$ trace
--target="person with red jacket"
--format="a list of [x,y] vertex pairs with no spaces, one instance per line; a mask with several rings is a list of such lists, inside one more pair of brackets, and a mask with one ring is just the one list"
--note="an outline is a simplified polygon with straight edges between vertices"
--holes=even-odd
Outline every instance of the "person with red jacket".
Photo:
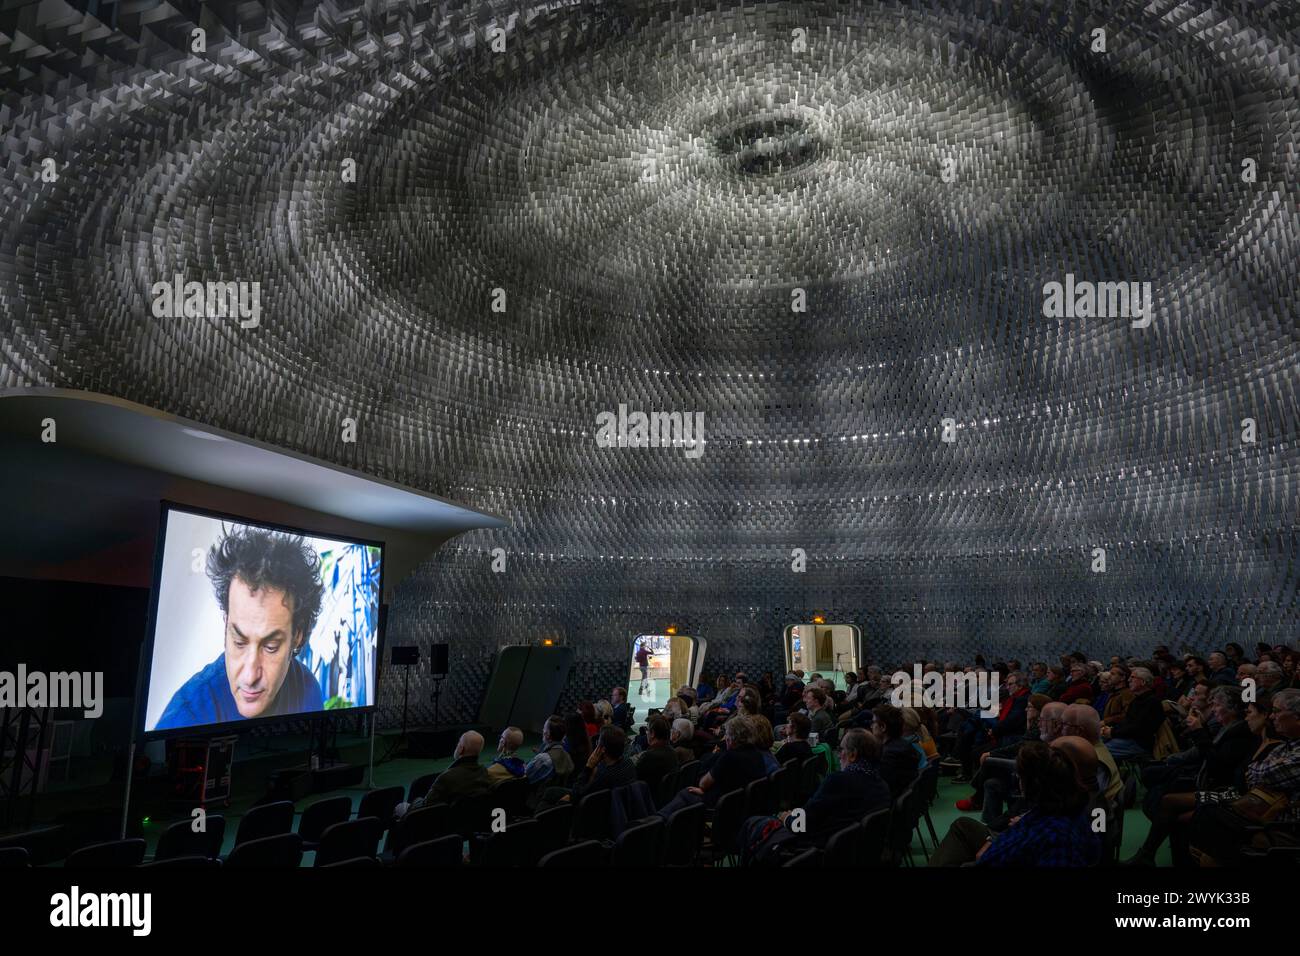
[[1094,696],[1092,684],[1089,679],[1086,664],[1076,662],[1071,665],[1069,679],[1064,690],[1058,698],[1059,701],[1068,705],[1091,700]]

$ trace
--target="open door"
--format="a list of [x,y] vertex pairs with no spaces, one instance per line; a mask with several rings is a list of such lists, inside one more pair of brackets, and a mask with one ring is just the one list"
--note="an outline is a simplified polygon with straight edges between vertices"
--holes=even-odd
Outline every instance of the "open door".
[[834,682],[837,689],[846,689],[845,673],[856,670],[865,658],[860,627],[850,624],[806,623],[786,626],[783,637],[786,666],[788,671],[803,670],[805,681],[815,672]]
[[698,674],[703,665],[705,643],[703,639],[692,636],[660,634],[643,634],[633,638],[628,676],[627,702],[635,708],[634,721],[636,726],[643,724],[650,710],[661,710],[683,685],[695,686]]

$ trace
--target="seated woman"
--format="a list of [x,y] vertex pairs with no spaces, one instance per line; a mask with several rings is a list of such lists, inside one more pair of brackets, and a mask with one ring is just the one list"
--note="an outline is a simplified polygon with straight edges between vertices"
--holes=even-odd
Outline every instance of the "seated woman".
[[[1204,725],[1199,711],[1193,711],[1185,720],[1192,748],[1148,768],[1143,772],[1142,779],[1149,789],[1143,808],[1152,822],[1142,848],[1124,865],[1155,866],[1157,850],[1179,824],[1190,820],[1192,811],[1201,803],[1237,798],[1243,793],[1247,767],[1278,744],[1270,730],[1270,705],[1265,694],[1259,701],[1247,702],[1238,687],[1218,687],[1211,694],[1212,714],[1222,729],[1214,735]],[[1176,863],[1187,864],[1185,842],[1178,839],[1175,848]]]
[[[1294,826],[1300,822],[1300,689],[1291,688],[1275,692],[1271,701],[1272,720],[1279,742],[1265,753],[1258,756],[1246,767],[1243,795],[1232,792],[1215,797],[1203,794],[1191,819],[1190,843],[1205,856],[1223,865],[1239,861],[1241,849],[1248,844],[1253,835],[1247,828],[1271,821]],[[1281,808],[1264,812],[1263,800]]]
[[582,716],[586,728],[589,748],[594,745],[593,742],[599,733],[601,725],[594,706],[591,702],[583,700],[579,702],[578,709]]
[[772,773],[780,768],[780,764],[773,752],[775,741],[773,728],[767,717],[760,713],[761,699],[756,689],[747,686],[738,697],[738,713],[749,718],[754,725],[757,747],[762,752],[767,772]]

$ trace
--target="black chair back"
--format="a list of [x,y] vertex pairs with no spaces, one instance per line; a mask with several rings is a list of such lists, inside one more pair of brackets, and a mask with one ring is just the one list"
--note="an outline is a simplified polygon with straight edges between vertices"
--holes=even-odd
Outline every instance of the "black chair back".
[[857,853],[860,840],[861,823],[854,823],[834,833],[826,843],[822,860],[822,866],[834,868],[849,868],[857,865]]
[[536,851],[536,844],[540,826],[535,819],[524,819],[509,825],[503,831],[491,833],[472,847],[472,863],[492,868],[508,868],[531,867],[539,855]]
[[723,795],[716,804],[711,833],[711,841],[714,848],[715,859],[721,855],[735,853],[738,848],[738,835],[745,817],[746,791],[738,789]]
[[377,868],[381,866],[380,860],[375,856],[364,856],[330,863],[323,865],[327,868]]
[[697,760],[693,760],[679,766],[678,770],[677,785],[678,792],[683,788],[697,785],[701,775],[701,761]]
[[369,817],[377,818],[386,829],[391,825],[394,811],[397,805],[402,802],[406,791],[401,786],[393,786],[369,791],[363,795],[356,813],[356,818]]
[[195,856],[219,858],[224,840],[226,825],[225,818],[219,814],[208,814],[205,819],[205,832],[193,832],[193,820],[181,820],[170,825],[160,837],[153,858],[155,862],[181,857]]
[[776,786],[771,777],[764,777],[750,782],[746,787],[746,807],[744,817],[759,815],[769,816],[777,813],[777,795]]
[[894,800],[889,825],[889,851],[891,862],[896,865],[907,856],[910,848],[915,821],[911,819],[910,813],[916,802],[913,788],[909,786]]
[[360,857],[376,855],[382,830],[380,822],[377,818],[368,817],[355,820],[347,820],[330,825],[323,833],[317,849],[314,865],[320,867]]
[[796,760],[792,760],[783,764],[779,771],[773,775],[777,783],[778,804],[780,809],[789,810],[794,809],[798,802],[798,795],[801,779],[801,764]]
[[874,868],[883,866],[887,861],[887,855],[890,830],[891,808],[885,807],[865,816],[862,821],[862,827],[859,833],[859,844],[857,852],[858,866]]
[[800,765],[800,774],[799,785],[796,792],[796,802],[805,803],[812,795],[819,785],[825,766],[825,761],[821,754],[816,754],[803,760]]
[[31,866],[31,855],[25,847],[13,846],[0,848],[0,869],[24,869]]
[[587,794],[579,800],[574,825],[574,840],[606,840],[612,837],[611,815],[612,807],[612,790],[604,789]]
[[318,801],[307,807],[302,813],[297,830],[308,850],[321,841],[323,833],[331,826],[349,820],[352,812],[351,797],[339,796]]
[[103,869],[114,869],[139,866],[143,861],[146,845],[145,840],[138,838],[129,838],[91,845],[78,850],[67,857],[64,868]]
[[429,773],[417,777],[411,781],[407,795],[407,802],[412,802],[417,799],[427,797],[432,786],[439,773]]
[[529,794],[529,787],[526,777],[519,777],[503,781],[492,789],[492,805],[506,810],[507,820],[514,820],[526,813],[526,804]]
[[218,858],[211,858],[201,855],[193,855],[191,856],[176,856],[141,864],[139,868],[186,869],[213,869],[222,867],[222,861]]
[[384,851],[393,857],[398,857],[407,848],[415,844],[429,841],[455,832],[452,807],[446,803],[427,804],[406,813],[404,817],[390,828]]
[[542,855],[563,847],[568,843],[573,830],[576,813],[576,809],[572,803],[564,803],[539,813],[533,819],[538,825],[535,838],[534,857],[530,859],[526,865],[535,866]]
[[491,832],[496,817],[495,812],[500,806],[500,800],[495,789],[481,794],[461,799],[452,805],[453,828],[463,839],[467,840],[477,833]]
[[654,801],[656,808],[662,808],[674,798],[680,789],[679,781],[680,767],[663,775],[655,788]]
[[820,862],[821,852],[818,848],[814,847],[806,850],[783,863],[781,868],[800,868],[817,867]]
[[292,802],[286,801],[277,801],[254,807],[241,819],[236,835],[235,846],[239,846],[246,842],[284,834],[292,832],[294,811]]
[[923,772],[919,774],[917,781],[919,785],[922,808],[929,808],[936,797],[939,779],[939,766],[938,761],[931,761]]
[[607,865],[607,853],[602,843],[596,840],[586,840],[548,853],[539,860],[539,868],[599,868]]
[[226,859],[224,866],[238,868],[297,868],[301,863],[303,851],[301,837],[291,831],[238,843]]
[[615,843],[611,860],[612,865],[616,867],[647,868],[660,865],[663,857],[665,834],[665,825],[662,817],[651,817],[640,823],[627,827],[619,836]]
[[460,867],[463,862],[463,842],[458,834],[449,834],[436,839],[410,845],[404,849],[394,862],[396,866],[402,868],[451,868]]
[[702,843],[706,819],[706,808],[701,802],[675,811],[669,818],[667,823],[665,863],[670,866],[688,866],[692,864],[699,852]]

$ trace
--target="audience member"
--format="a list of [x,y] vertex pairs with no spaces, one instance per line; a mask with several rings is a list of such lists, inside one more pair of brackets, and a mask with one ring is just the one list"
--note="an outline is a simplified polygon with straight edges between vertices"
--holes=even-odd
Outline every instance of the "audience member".
[[495,786],[507,780],[524,777],[526,773],[526,763],[516,754],[524,741],[523,731],[514,726],[505,728],[499,738],[497,755],[488,767],[487,772],[491,785]]
[[676,771],[680,763],[680,759],[671,742],[672,728],[663,716],[656,716],[647,723],[648,748],[638,755],[635,761],[637,779],[644,781],[655,791],[664,777]]

